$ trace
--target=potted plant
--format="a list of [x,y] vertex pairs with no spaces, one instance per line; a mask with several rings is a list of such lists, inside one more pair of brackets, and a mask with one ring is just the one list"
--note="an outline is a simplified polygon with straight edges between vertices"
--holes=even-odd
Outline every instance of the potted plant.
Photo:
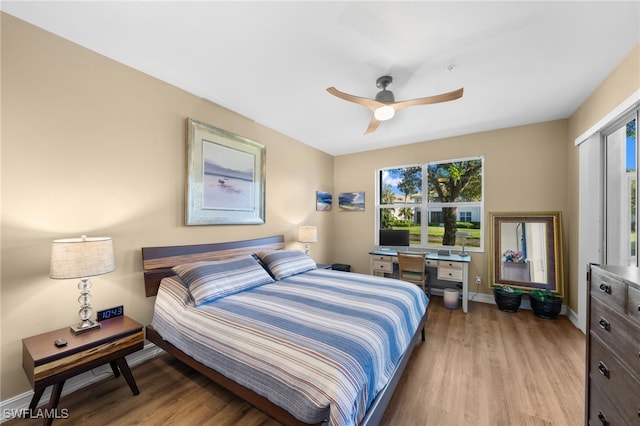
[[522,298],[522,291],[518,290],[506,285],[502,285],[498,286],[495,286],[493,290],[496,303],[499,309],[506,312],[517,312],[520,306]]
[[561,311],[562,303],[562,297],[555,293],[545,289],[537,289],[532,291],[529,293],[531,308],[536,316],[547,319],[555,319]]

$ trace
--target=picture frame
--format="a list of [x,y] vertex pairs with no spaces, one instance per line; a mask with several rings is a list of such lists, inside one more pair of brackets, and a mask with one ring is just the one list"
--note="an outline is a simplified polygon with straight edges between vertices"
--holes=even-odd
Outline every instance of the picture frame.
[[201,122],[187,118],[187,176],[185,225],[212,225],[265,224],[265,182],[266,148],[263,144]]
[[338,203],[339,211],[346,212],[350,212],[365,211],[365,192],[344,192],[339,194],[339,198]]
[[330,211],[332,207],[332,193],[324,191],[316,191],[316,211]]

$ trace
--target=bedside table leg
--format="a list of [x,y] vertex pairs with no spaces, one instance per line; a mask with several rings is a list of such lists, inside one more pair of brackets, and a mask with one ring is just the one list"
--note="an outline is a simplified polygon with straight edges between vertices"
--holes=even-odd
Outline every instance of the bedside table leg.
[[[52,412],[57,408],[61,395],[63,387],[65,380],[63,380],[53,385],[49,404],[48,409]],[[53,421],[53,417],[45,418],[44,423],[45,426],[50,426]]]
[[116,378],[120,376],[120,372],[116,363],[117,362],[112,361],[111,363],[110,361],[110,365],[114,374],[114,378],[115,376]]
[[37,388],[34,390],[34,394],[32,398],[30,403],[29,408],[30,411],[34,411],[36,407],[46,388]]
[[139,390],[126,360],[124,357],[123,357],[115,361],[123,375],[134,395],[139,395]]

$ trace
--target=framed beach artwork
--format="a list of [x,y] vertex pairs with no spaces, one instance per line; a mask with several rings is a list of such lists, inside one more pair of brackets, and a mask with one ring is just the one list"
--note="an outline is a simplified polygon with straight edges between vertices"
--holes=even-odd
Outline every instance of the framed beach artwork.
[[332,193],[323,191],[316,191],[316,211],[330,211],[332,207]]
[[339,211],[365,211],[365,192],[346,192],[339,194],[339,204],[338,202]]
[[265,224],[265,158],[266,150],[264,145],[230,132],[187,118],[187,179],[186,202],[186,225],[195,225]]

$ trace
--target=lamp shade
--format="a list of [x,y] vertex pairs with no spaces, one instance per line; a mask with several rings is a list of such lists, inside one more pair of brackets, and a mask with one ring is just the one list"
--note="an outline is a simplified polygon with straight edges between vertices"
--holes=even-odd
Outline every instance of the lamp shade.
[[57,279],[61,279],[84,278],[112,272],[115,268],[112,240],[107,237],[98,237],[90,238],[83,236],[80,238],[53,240],[52,247],[50,269],[50,278]]
[[313,243],[317,242],[317,226],[300,226],[298,229],[298,241],[305,243]]

